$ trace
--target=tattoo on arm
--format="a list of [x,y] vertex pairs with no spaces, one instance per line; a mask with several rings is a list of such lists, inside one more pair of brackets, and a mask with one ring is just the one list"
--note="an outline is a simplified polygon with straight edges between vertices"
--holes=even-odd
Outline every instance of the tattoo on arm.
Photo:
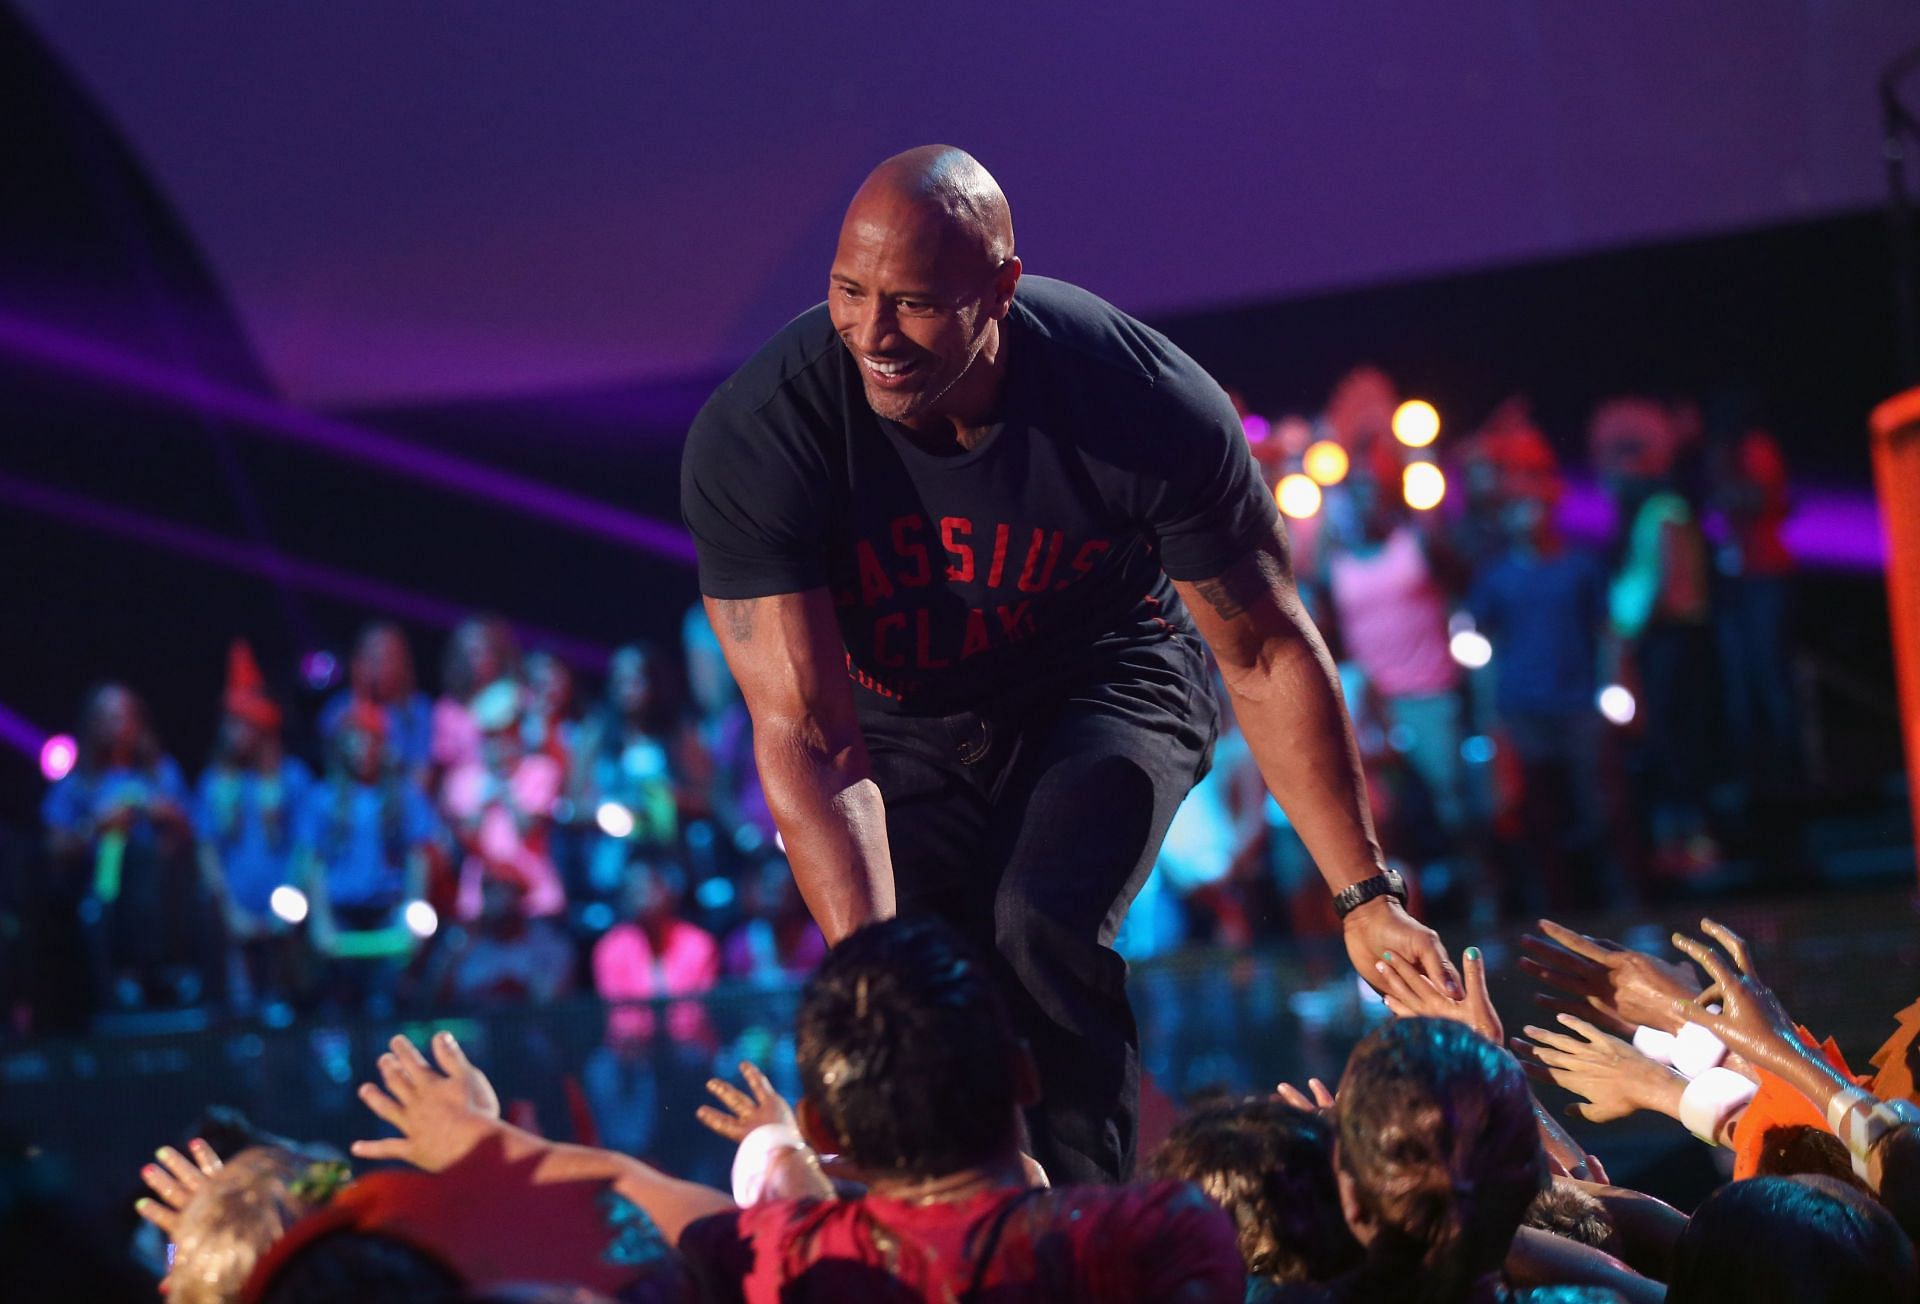
[[714,599],[713,604],[717,613],[724,619],[730,639],[738,643],[751,642],[757,599],[731,600]]
[[1205,598],[1223,620],[1233,620],[1245,613],[1244,603],[1234,595],[1224,576],[1216,579],[1199,581],[1194,584],[1195,591]]

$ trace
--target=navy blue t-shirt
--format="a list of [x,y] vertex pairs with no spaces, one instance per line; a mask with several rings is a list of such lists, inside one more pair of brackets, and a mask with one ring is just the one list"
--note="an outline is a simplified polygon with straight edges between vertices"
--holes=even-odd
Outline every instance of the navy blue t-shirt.
[[1016,689],[1063,685],[1124,659],[1103,657],[1191,635],[1191,622],[1168,581],[1212,579],[1274,527],[1276,512],[1227,396],[1198,365],[1163,336],[1087,292],[1057,280],[1022,277],[1003,331],[1008,373],[997,427],[973,449],[947,456],[930,453],[871,411],[855,364],[821,304],[791,323],[714,393],[690,430],[682,466],[682,512],[697,544],[701,592],[719,599],[744,599],[825,587],[832,591],[862,709],[929,715],[971,709]]
[[1496,704],[1503,713],[1571,714],[1592,710],[1597,686],[1599,636],[1607,611],[1607,577],[1600,560],[1588,553],[1568,549],[1549,559],[1525,559],[1509,554],[1481,572],[1467,603],[1478,627],[1488,636],[1495,649]]

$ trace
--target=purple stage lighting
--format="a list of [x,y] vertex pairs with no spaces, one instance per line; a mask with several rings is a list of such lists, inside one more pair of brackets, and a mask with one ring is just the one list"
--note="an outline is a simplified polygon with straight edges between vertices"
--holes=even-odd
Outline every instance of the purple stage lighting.
[[175,370],[27,319],[0,312],[0,348],[59,371],[77,375],[232,423],[238,431],[312,447],[435,487],[447,489],[689,564],[695,559],[692,541],[681,529],[599,501],[380,434],[352,424],[219,384],[196,374]]
[[[242,542],[0,473],[0,504],[143,543],[223,568],[438,627],[450,628],[471,613],[470,606],[319,564],[291,558],[263,545]],[[592,670],[604,669],[610,651],[600,644],[515,622],[528,645],[547,648],[576,666]],[[36,754],[42,738],[36,731],[27,752]],[[4,716],[0,714],[0,738],[7,738]]]

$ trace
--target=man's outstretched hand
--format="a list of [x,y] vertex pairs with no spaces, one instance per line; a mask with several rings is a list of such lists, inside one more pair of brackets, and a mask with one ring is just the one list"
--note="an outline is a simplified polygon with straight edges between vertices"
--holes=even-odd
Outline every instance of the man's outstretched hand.
[[1437,933],[1412,917],[1393,896],[1379,896],[1348,913],[1343,923],[1343,934],[1349,956],[1357,972],[1372,985],[1379,987],[1376,967],[1389,952],[1411,962],[1450,998],[1457,1000],[1465,995],[1460,977]]
[[350,1152],[362,1159],[399,1159],[429,1172],[441,1171],[463,1158],[500,1117],[499,1100],[488,1078],[469,1062],[451,1034],[442,1030],[430,1040],[437,1070],[406,1037],[396,1036],[376,1064],[385,1087],[363,1082],[357,1094],[372,1112],[403,1134],[399,1137],[354,1141]]

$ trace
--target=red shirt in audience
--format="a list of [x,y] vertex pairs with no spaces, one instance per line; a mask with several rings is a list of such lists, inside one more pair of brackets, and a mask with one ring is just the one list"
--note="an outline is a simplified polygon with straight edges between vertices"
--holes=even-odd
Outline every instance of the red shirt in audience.
[[1245,1274],[1230,1219],[1196,1189],[1183,1183],[1162,1182],[1115,1187],[1072,1187],[1049,1190],[994,1189],[961,1201],[916,1203],[875,1196],[843,1201],[776,1201],[701,1220],[684,1231],[680,1246],[710,1299],[748,1304],[803,1304],[807,1301],[956,1301],[977,1297],[1003,1304],[1031,1301],[1163,1301],[1179,1304],[1241,1304]]

